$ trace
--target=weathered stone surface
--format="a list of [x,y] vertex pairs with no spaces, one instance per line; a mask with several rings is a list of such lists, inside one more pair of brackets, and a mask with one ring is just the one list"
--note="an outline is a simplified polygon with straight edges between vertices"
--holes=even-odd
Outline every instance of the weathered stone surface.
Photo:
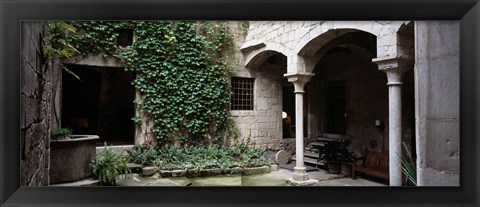
[[141,186],[190,186],[192,183],[193,182],[189,179],[185,177],[177,177],[173,178],[164,178],[156,180],[155,181],[146,183]]
[[256,167],[248,168],[244,168],[243,171],[242,175],[250,175],[257,174],[268,173],[270,169],[270,167],[268,166],[264,166],[260,167]]
[[196,169],[188,169],[186,175],[186,176],[190,178],[195,177],[199,177],[200,175],[200,170]]
[[44,22],[28,22],[26,21],[21,23],[22,32],[21,43],[21,91],[21,110],[20,114],[21,138],[21,143],[20,186],[44,186],[49,184],[50,152],[50,134],[52,118],[53,94],[52,83],[51,85],[53,68],[47,68],[45,63],[41,62],[42,58],[39,56],[38,49],[42,47],[40,37],[45,35],[43,28]]
[[254,175],[242,176],[242,185],[245,186],[288,186],[287,182],[287,179],[281,176],[276,175],[278,174],[266,173],[268,174],[258,174]]
[[142,175],[145,176],[149,176],[153,175],[158,172],[158,167],[150,166],[146,166],[148,167],[143,167],[142,170]]
[[284,150],[281,150],[277,152],[275,156],[275,162],[280,165],[284,165],[287,164],[291,156],[291,153],[288,152]]
[[140,173],[142,170],[142,166],[141,164],[131,163],[127,163],[127,167],[131,170],[132,173]]
[[74,139],[56,140],[52,140],[50,144],[51,149],[50,158],[51,165],[50,170],[50,183],[70,182],[80,180],[92,176],[92,172],[90,164],[93,159],[95,159],[95,148],[98,137],[94,137],[87,139]]
[[173,170],[172,173],[172,177],[181,177],[186,176],[187,172],[187,170]]
[[460,116],[459,100],[460,90],[460,82],[459,67],[460,57],[458,52],[460,47],[458,39],[459,37],[459,23],[452,21],[421,21],[415,23],[416,33],[416,41],[415,48],[417,60],[415,70],[415,75],[418,80],[429,80],[427,81],[417,81],[415,99],[418,106],[416,112],[416,120],[417,160],[417,184],[423,186],[456,186],[460,185],[460,180],[459,176],[460,170]]
[[270,172],[277,171],[278,171],[278,165],[271,165],[270,164],[269,169]]
[[192,180],[192,186],[242,186],[242,176],[240,175],[226,175],[224,176],[204,177],[194,178],[190,179]]
[[217,176],[222,174],[222,170],[220,169],[205,169],[200,171],[200,176],[203,177],[213,176]]
[[292,179],[287,179],[287,183],[290,185],[295,186],[318,186],[319,182],[318,180],[311,179],[304,181],[296,181]]
[[162,178],[171,177],[172,177],[172,171],[168,170],[159,170],[160,175]]

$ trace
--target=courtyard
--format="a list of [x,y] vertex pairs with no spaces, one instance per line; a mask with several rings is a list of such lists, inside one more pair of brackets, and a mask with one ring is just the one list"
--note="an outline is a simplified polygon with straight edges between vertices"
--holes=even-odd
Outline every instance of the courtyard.
[[[285,169],[279,169],[270,173],[251,175],[243,175],[239,174],[194,178],[183,177],[165,178],[161,178],[158,174],[147,177],[143,177],[138,174],[130,174],[121,178],[117,179],[117,186],[200,186],[273,186],[290,186],[287,181],[291,176],[292,171]],[[329,174],[326,170],[319,169],[315,171],[308,172],[310,178],[319,180],[318,186],[388,186],[384,183],[362,178],[352,179],[352,178],[336,174]],[[54,186],[93,186],[98,185],[99,180],[92,178],[74,182],[51,185]]]
[[[416,186],[459,186],[459,90],[458,21],[292,21],[219,21],[58,21],[53,22],[25,22],[23,27],[22,96],[21,144],[22,156],[22,186],[42,186],[69,183],[95,176],[105,185],[236,185],[240,186],[263,185],[370,185],[360,180],[335,177],[331,180],[328,173],[307,171],[307,164],[315,165],[346,162],[354,169],[388,180],[388,186],[403,186],[406,177]],[[191,177],[179,175],[168,178],[154,173],[140,176],[130,171],[127,162],[165,171],[219,170],[228,176],[209,176]],[[266,170],[254,175],[231,173],[237,169],[266,168],[275,164],[286,164],[285,160],[297,162],[290,170]],[[146,145],[124,157],[106,149],[99,153],[95,149],[103,145],[121,148]],[[35,49],[41,47],[43,52],[38,54]],[[265,151],[273,152],[268,159]],[[235,143],[243,143],[242,147],[235,147]],[[333,149],[313,149],[320,146]],[[264,183],[257,180],[274,181]],[[118,176],[126,177],[117,181]],[[363,161],[353,160],[362,157]]]

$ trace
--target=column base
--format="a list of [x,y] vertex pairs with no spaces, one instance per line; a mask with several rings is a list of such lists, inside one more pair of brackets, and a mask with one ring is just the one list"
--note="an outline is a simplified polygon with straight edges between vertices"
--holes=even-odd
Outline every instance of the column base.
[[296,181],[290,178],[291,179],[287,179],[287,183],[292,186],[318,186],[319,184],[319,180],[311,179],[309,179],[305,181]]
[[292,180],[295,181],[305,181],[309,180],[308,178],[308,174],[306,172],[306,168],[304,167],[294,167],[294,171],[292,176]]

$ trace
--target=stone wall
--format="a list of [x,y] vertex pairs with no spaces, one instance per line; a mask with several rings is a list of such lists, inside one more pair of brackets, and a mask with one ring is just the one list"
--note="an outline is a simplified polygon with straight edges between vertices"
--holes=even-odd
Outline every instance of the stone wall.
[[460,33],[458,21],[420,21],[415,23],[416,51],[416,57],[415,72],[416,80],[415,84],[416,92],[415,96],[416,100],[416,121],[418,184],[428,186],[444,186],[446,185],[459,186],[460,160],[459,108],[459,53],[459,35]]
[[244,68],[245,59],[243,55],[240,51],[240,48],[244,42],[245,38],[245,32],[241,21],[230,21],[228,24],[235,37],[235,55],[231,60],[231,64],[235,64],[236,71],[233,77],[240,77],[255,78],[254,85],[254,110],[232,110],[231,114],[237,126],[241,133],[240,139],[245,141],[250,139],[252,147],[266,149],[278,150],[285,149],[290,151],[294,151],[294,139],[283,139],[282,132],[282,119],[281,115],[282,109],[282,84],[287,81],[283,76],[286,72],[286,64],[263,64],[260,68],[254,69]]
[[[243,48],[262,42],[267,44],[266,48],[280,52],[288,56],[295,56],[300,53],[309,54],[308,47],[315,47],[343,34],[356,30],[364,31],[377,36],[377,57],[382,57],[395,55],[398,49],[401,45],[397,43],[397,32],[403,24],[408,23],[403,21],[250,21],[250,26]],[[334,32],[328,32],[336,29],[341,29]],[[247,55],[246,59],[249,60],[251,55]],[[319,40],[311,42],[315,39]]]
[[53,101],[54,98],[52,77],[58,74],[58,68],[55,70],[46,65],[40,54],[41,48],[41,39],[45,34],[43,27],[44,22],[22,22],[21,51],[21,181],[20,186],[45,186],[49,184],[50,150],[49,142],[52,121]]

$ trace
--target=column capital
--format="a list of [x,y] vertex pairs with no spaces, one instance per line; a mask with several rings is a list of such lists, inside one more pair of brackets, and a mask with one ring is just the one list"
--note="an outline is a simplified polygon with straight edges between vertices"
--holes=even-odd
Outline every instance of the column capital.
[[293,83],[295,88],[295,93],[303,93],[304,91],[303,89],[305,84],[310,81],[311,77],[315,75],[314,73],[302,72],[298,72],[296,73],[290,73],[284,74],[284,78],[285,76],[287,78],[289,82]]
[[403,55],[398,55],[396,56],[389,56],[378,58],[376,58],[372,59],[372,62],[376,63],[381,71],[385,72],[387,76],[388,81],[387,85],[400,85],[402,84],[401,79],[402,73],[408,70],[408,69],[413,67],[414,61],[412,57],[411,56]]

